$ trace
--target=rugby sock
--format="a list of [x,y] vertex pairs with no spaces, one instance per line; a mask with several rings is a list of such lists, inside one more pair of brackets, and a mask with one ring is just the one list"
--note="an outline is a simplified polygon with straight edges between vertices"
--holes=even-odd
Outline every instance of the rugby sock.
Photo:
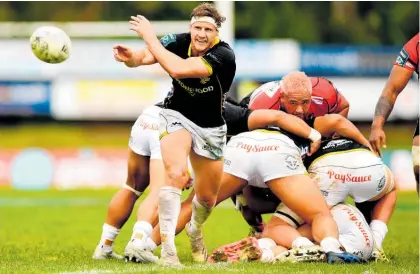
[[370,227],[373,233],[373,235],[376,247],[382,250],[382,243],[388,231],[387,225],[383,222],[379,220],[372,220],[370,224]]
[[120,229],[118,229],[112,226],[105,223],[103,225],[101,239],[100,244],[104,245],[103,248],[106,249],[111,249],[112,251],[112,245],[118,235],[120,231]]
[[276,244],[272,239],[268,238],[260,238],[262,239],[258,239],[258,245],[260,248],[262,252],[261,256],[260,261],[264,263],[269,263],[274,262],[275,258],[274,252],[273,252],[272,248],[276,246]]
[[339,253],[343,253],[344,248],[342,246],[339,241],[335,238],[331,237],[327,237],[323,239],[320,244],[326,253],[331,252]]
[[137,221],[134,226],[133,229],[132,239],[137,239],[145,241],[151,234],[153,230],[153,228],[151,224],[145,221]]
[[159,215],[160,231],[162,243],[162,253],[168,252],[172,255],[176,251],[174,239],[175,237],[175,232],[178,219],[180,213],[181,203],[181,190],[174,187],[168,186],[160,188],[159,197]]
[[309,238],[303,237],[297,237],[292,243],[292,247],[294,248],[298,248],[312,246],[315,244],[308,239]]
[[212,208],[209,208],[204,206],[198,201],[196,196],[194,196],[192,203],[192,209],[191,226],[193,230],[193,233],[201,229],[205,222],[208,218],[212,211]]

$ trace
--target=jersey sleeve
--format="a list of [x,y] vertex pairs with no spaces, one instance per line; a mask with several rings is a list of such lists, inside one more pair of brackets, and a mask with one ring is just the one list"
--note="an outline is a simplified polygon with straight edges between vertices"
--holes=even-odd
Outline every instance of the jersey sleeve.
[[411,71],[413,71],[417,70],[419,61],[419,52],[418,54],[419,48],[419,33],[412,38],[412,39],[407,42],[401,50],[394,64],[398,66],[403,67]]
[[319,77],[317,81],[315,86],[313,86],[312,97],[312,103],[318,106],[318,109],[323,111],[318,112],[318,116],[320,115],[336,113],[336,111],[340,109],[340,100],[339,93],[332,82],[325,78]]
[[248,109],[231,103],[226,101],[223,106],[223,116],[226,122],[227,128],[227,135],[233,136],[243,132],[249,131],[248,126],[248,119],[252,111]]
[[233,51],[229,48],[221,45],[205,54],[205,55],[201,57],[209,71],[210,75],[214,74],[215,73],[221,72],[224,66],[229,66],[236,67],[235,60],[235,56]]
[[160,43],[168,50],[174,53],[175,52],[180,39],[182,38],[180,34],[167,34],[160,39]]

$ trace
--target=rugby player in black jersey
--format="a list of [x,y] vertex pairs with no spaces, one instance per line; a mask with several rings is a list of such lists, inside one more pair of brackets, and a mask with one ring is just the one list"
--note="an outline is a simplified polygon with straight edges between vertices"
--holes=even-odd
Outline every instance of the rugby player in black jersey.
[[222,116],[222,106],[225,95],[229,90],[236,72],[236,65],[234,52],[228,44],[219,39],[218,31],[225,19],[213,5],[208,3],[203,3],[195,8],[192,12],[189,33],[173,34],[167,35],[159,41],[149,21],[141,15],[131,17],[131,28],[145,41],[147,48],[140,57],[148,56],[160,65],[173,79],[173,93],[165,99],[165,103],[160,115],[160,136],[161,153],[165,168],[165,186],[161,188],[159,195],[159,217],[163,242],[161,254],[162,264],[175,265],[180,264],[174,242],[175,228],[180,210],[180,200],[181,190],[189,178],[187,160],[189,155],[195,176],[196,195],[193,200],[193,214],[186,230],[191,242],[193,261],[204,261],[207,255],[202,236],[202,227],[210,214],[215,203],[223,170],[222,156],[226,140],[226,126]]

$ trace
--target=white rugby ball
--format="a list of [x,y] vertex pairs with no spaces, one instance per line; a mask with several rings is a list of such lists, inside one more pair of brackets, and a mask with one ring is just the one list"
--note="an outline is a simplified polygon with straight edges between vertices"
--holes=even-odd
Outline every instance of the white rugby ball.
[[37,58],[42,61],[48,63],[52,64],[61,63],[68,59],[71,51],[71,41],[68,35],[64,31],[59,28],[52,26],[44,26],[35,30],[30,38],[30,42],[32,51]]

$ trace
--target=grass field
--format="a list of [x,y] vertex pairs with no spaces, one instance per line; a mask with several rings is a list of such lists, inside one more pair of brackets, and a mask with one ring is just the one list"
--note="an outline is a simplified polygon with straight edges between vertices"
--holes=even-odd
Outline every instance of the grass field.
[[[229,272],[248,273],[397,273],[419,273],[419,220],[418,201],[416,193],[400,193],[395,215],[389,225],[389,230],[384,246],[388,256],[392,260],[388,263],[371,263],[364,265],[329,265],[320,263],[306,264],[288,264],[266,265],[256,263],[229,265],[224,264],[218,265],[196,264],[191,263],[190,251],[187,238],[184,232],[179,235],[176,240],[181,261],[186,265],[182,270],[166,270],[159,266],[128,263],[120,261],[95,261],[90,258],[99,240],[108,202],[116,190],[102,190],[54,191],[28,192],[5,189],[0,189],[0,273],[154,273],[171,272],[194,273],[225,273]],[[228,201],[215,210],[205,226],[204,232],[208,249],[212,250],[220,245],[240,239],[247,235],[248,227]],[[116,251],[121,253],[130,237],[134,220],[134,214],[122,230],[115,243]]]

